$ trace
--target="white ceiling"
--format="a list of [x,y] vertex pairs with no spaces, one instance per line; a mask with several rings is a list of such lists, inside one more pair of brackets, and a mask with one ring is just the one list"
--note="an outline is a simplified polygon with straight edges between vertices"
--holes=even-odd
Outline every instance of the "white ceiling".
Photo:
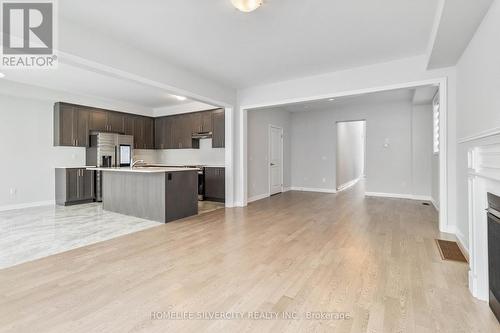
[[413,104],[417,105],[430,104],[438,90],[438,86],[422,86],[424,87],[419,87],[415,89],[415,93],[413,97]]
[[429,55],[428,67],[429,69],[453,66],[456,64],[469,43],[488,10],[493,0],[448,0],[443,3],[442,10],[439,14],[435,23],[436,30],[433,37],[432,44],[432,49]]
[[437,0],[266,0],[261,8],[250,14],[241,13],[232,7],[230,0],[145,0],[141,1],[123,0],[67,0],[59,2],[59,15],[83,27],[88,27],[115,40],[160,57],[168,62],[229,86],[240,87],[315,74],[424,54],[429,41],[437,6]]
[[[279,108],[291,112],[299,112],[318,111],[338,108],[339,107],[344,107],[352,105],[369,104],[379,104],[403,101],[411,102],[415,93],[416,88],[410,88],[406,89],[401,89],[358,95],[339,97],[332,100],[327,99],[282,105],[274,108]],[[424,90],[427,90],[423,87]]]
[[170,107],[189,103],[194,101],[188,99],[180,101],[165,90],[150,86],[147,86],[136,82],[118,78],[65,64],[59,63],[58,68],[49,70],[33,70],[29,71],[13,70],[2,70],[6,75],[5,80],[9,80],[55,90],[68,92],[114,100],[135,105],[151,108]]

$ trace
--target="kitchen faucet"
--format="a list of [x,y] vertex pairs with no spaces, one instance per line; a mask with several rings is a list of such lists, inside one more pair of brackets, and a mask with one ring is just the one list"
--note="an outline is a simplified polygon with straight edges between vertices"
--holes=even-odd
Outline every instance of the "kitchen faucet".
[[142,160],[133,161],[133,159],[130,161],[132,161],[131,168],[134,168],[136,164],[142,163],[140,164],[145,164],[145,162],[146,161]]

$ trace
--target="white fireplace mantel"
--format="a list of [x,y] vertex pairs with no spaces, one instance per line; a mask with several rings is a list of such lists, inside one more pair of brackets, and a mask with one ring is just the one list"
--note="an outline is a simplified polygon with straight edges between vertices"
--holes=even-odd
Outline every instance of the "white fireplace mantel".
[[469,278],[469,288],[474,297],[487,301],[489,296],[488,265],[487,217],[486,209],[488,208],[487,193],[489,192],[500,196],[500,144],[493,144],[475,147],[469,150],[468,155],[468,194],[469,216],[469,259],[470,263]]

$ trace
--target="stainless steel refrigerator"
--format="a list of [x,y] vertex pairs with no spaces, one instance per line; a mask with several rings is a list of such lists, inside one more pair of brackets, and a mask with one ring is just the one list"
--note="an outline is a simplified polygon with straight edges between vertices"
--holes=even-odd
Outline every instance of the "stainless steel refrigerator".
[[[134,140],[133,136],[113,133],[92,132],[90,136],[90,145],[86,151],[86,161],[87,165],[101,167],[123,167],[130,166],[132,161],[133,153]],[[97,171],[95,179],[96,182],[95,187],[95,196],[97,201],[102,201],[102,172]]]

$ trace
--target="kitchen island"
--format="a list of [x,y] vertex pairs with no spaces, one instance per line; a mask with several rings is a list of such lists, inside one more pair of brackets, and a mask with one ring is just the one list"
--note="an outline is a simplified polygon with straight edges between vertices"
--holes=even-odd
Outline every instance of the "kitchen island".
[[198,169],[194,168],[148,167],[120,167],[113,168],[93,167],[86,170],[102,171],[102,195],[103,209],[114,212],[160,222],[165,223],[198,214]]

